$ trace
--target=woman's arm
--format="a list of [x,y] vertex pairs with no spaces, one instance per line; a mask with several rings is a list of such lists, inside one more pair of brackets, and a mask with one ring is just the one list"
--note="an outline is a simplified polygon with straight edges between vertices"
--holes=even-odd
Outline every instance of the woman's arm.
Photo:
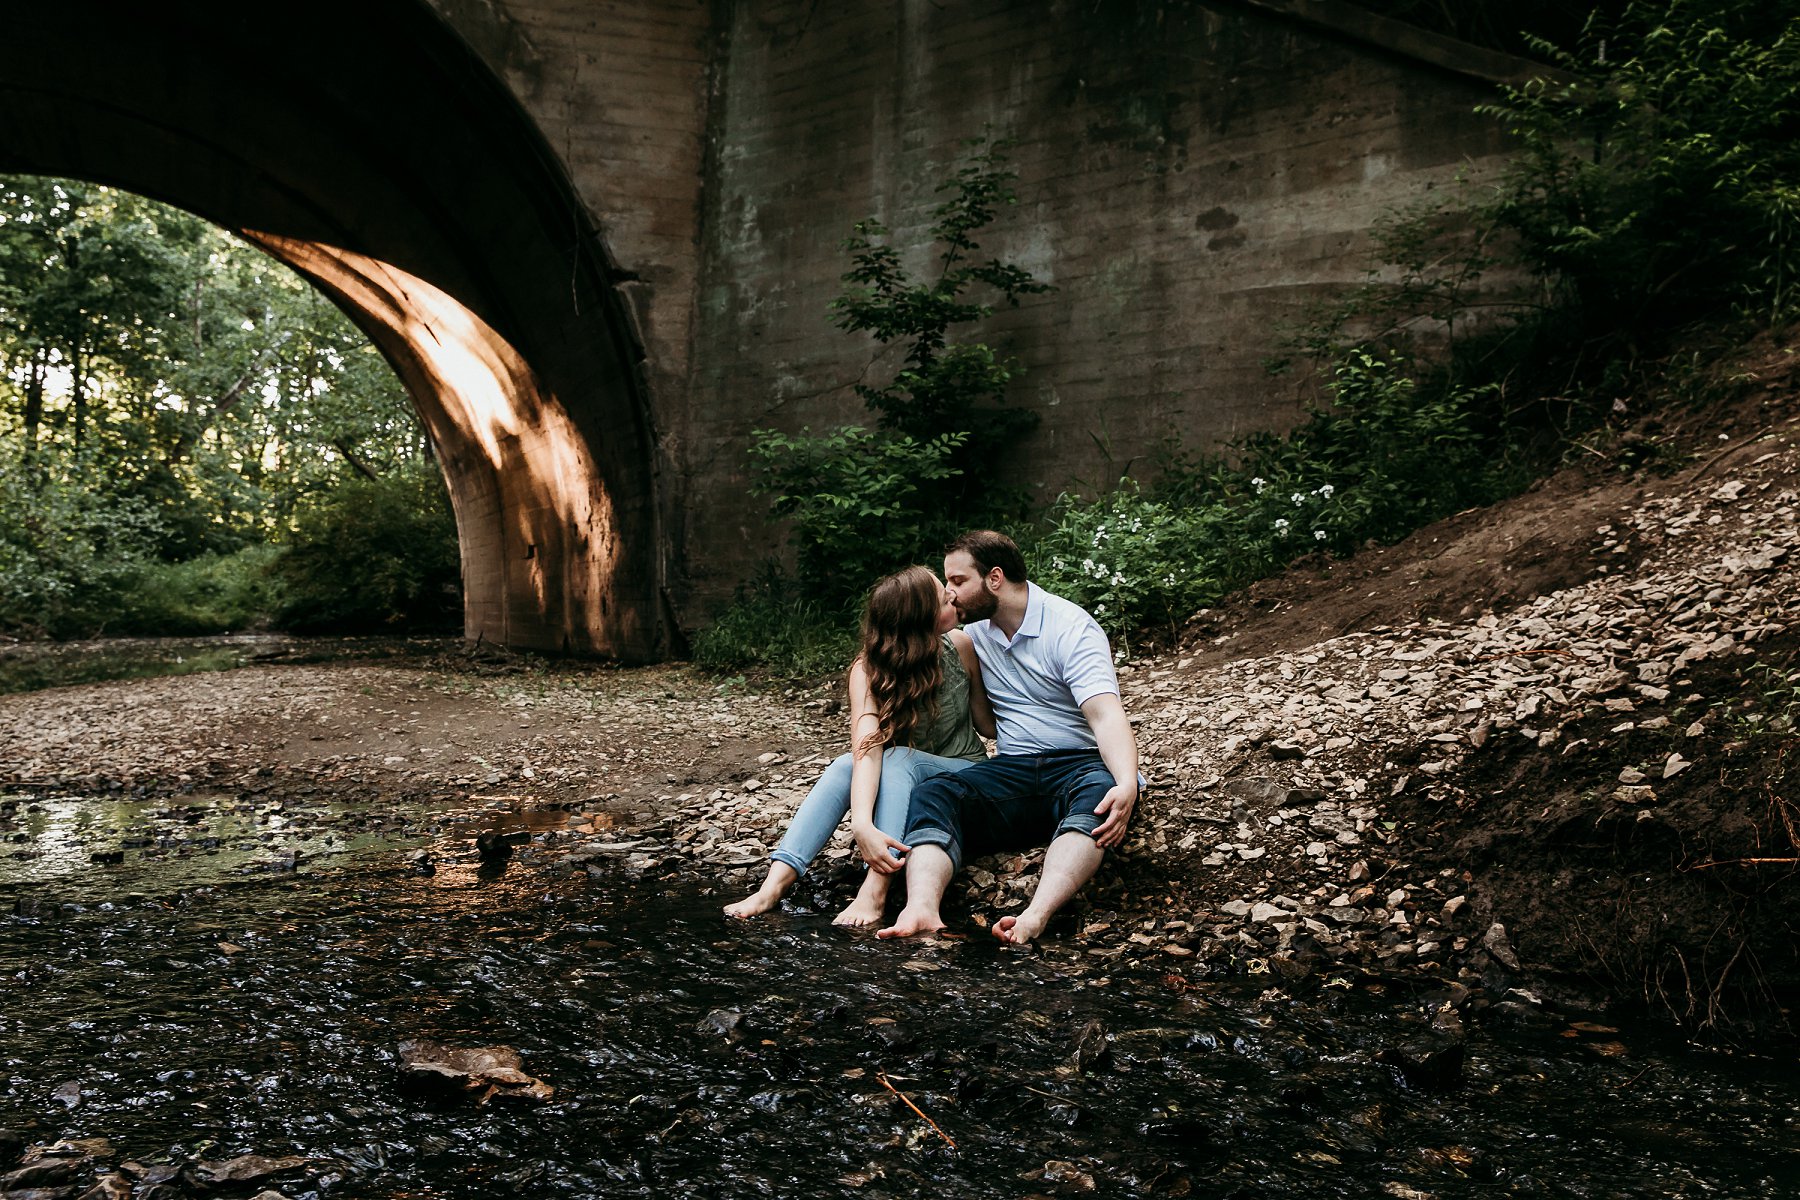
[[881,874],[890,874],[903,867],[903,859],[894,857],[889,848],[905,851],[906,845],[878,830],[874,824],[874,809],[880,786],[884,746],[865,746],[870,737],[879,731],[879,720],[875,712],[865,664],[860,657],[851,666],[848,683],[851,717],[851,749],[854,761],[850,792],[851,830],[861,856],[871,869]]
[[974,727],[981,736],[991,739],[996,738],[996,724],[991,705],[984,687],[980,663],[970,638],[965,632],[959,629],[951,632],[950,636],[969,680],[969,697],[971,720]]

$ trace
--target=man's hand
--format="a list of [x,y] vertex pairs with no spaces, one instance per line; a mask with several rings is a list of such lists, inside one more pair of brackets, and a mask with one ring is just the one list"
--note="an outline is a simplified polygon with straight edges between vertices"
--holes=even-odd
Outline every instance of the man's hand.
[[[905,864],[905,856],[910,850],[909,846],[885,834],[871,824],[866,826],[853,826],[852,830],[859,854],[870,869],[881,875],[888,875],[899,871]],[[898,858],[892,851],[899,851]]]
[[1097,845],[1109,849],[1121,843],[1125,836],[1130,818],[1138,798],[1138,789],[1134,784],[1115,784],[1095,808],[1096,814],[1105,816],[1103,822],[1095,828],[1092,835]]

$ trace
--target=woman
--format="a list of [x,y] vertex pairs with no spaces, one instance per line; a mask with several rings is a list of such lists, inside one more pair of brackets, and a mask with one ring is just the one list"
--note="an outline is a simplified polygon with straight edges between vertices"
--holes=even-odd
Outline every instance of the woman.
[[994,724],[971,641],[959,628],[951,593],[929,569],[915,565],[880,580],[871,591],[863,617],[861,650],[848,671],[852,751],[833,761],[802,803],[776,851],[766,880],[756,892],[724,909],[731,917],[749,917],[771,910],[807,869],[848,810],[858,851],[870,868],[856,897],[833,923],[860,927],[880,920],[890,885],[908,849],[902,842],[913,783],[936,773],[960,770],[986,757],[979,735],[994,736]]

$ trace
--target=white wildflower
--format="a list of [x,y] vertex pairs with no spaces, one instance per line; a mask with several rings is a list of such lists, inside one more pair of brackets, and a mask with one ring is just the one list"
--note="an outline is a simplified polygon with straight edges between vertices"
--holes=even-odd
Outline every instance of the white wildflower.
[[1321,541],[1326,539],[1327,535],[1326,531],[1322,529],[1316,529],[1313,534],[1314,538]]
[[1289,527],[1289,522],[1283,518],[1277,518],[1272,525],[1278,534],[1285,535]]
[[1291,502],[1297,506],[1303,504],[1306,498],[1304,493],[1297,492],[1290,495]]
[[1335,491],[1334,486],[1328,483],[1321,486],[1317,491],[1319,495],[1327,499],[1331,498]]

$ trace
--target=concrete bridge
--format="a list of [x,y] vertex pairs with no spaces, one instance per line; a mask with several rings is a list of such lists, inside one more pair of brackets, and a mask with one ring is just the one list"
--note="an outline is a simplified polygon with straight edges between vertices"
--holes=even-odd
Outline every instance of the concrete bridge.
[[751,427],[820,428],[864,416],[847,385],[882,362],[825,320],[844,262],[837,246],[853,220],[874,213],[903,236],[922,234],[939,180],[961,140],[988,131],[1015,138],[1022,202],[985,242],[1058,287],[996,320],[990,335],[1028,369],[1014,400],[1045,415],[1014,471],[1040,494],[1116,478],[1173,433],[1192,448],[1292,419],[1299,392],[1260,371],[1272,325],[1363,272],[1367,228],[1382,210],[1497,154],[1496,133],[1469,108],[1526,65],[1387,23],[1336,0],[817,4],[817,0],[314,0],[301,4],[62,2],[10,8],[0,87],[0,171],[68,175],[116,185],[180,205],[241,233],[315,281],[369,333],[403,377],[443,461],[462,540],[468,635],[517,646],[645,659],[668,654],[782,538],[745,492],[744,451]]

